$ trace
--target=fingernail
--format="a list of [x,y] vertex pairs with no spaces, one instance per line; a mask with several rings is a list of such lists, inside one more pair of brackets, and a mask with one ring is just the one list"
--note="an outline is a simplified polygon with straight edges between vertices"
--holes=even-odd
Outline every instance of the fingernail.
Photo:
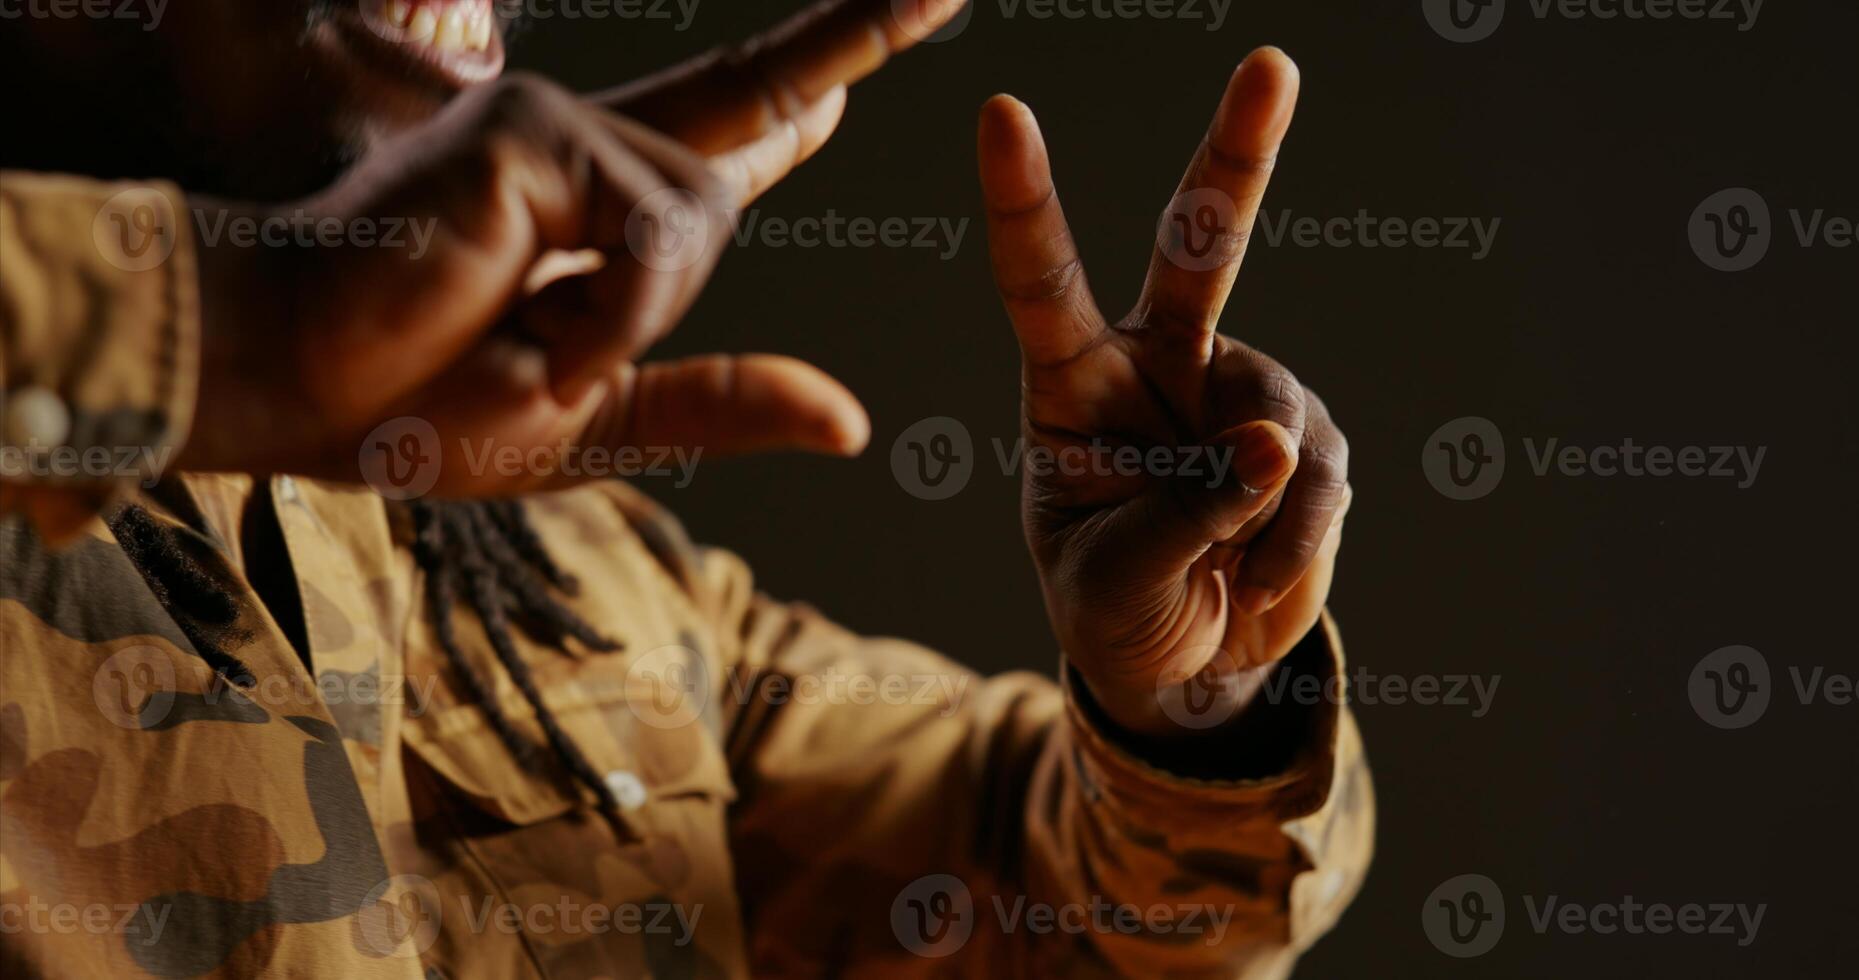
[[1233,601],[1236,607],[1248,615],[1257,617],[1268,611],[1277,601],[1279,597],[1277,592],[1266,588],[1255,586],[1243,586],[1236,589],[1233,594]]
[[1289,435],[1283,428],[1272,422],[1262,421],[1247,424],[1232,433],[1239,438],[1230,442],[1234,446],[1235,455],[1232,465],[1234,475],[1249,487],[1260,491],[1274,485],[1289,475],[1295,465],[1296,447],[1291,443]]

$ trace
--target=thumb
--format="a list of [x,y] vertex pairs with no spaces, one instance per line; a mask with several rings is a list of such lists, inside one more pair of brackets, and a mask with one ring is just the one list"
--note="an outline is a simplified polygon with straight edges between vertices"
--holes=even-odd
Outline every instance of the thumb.
[[797,359],[774,355],[735,355],[713,354],[641,366],[623,365],[611,379],[610,394],[586,426],[580,443],[613,449],[674,447],[697,448],[714,457],[792,449],[836,455],[856,455],[869,439],[870,423],[860,403],[844,386],[818,368]]
[[1114,518],[1127,567],[1158,577],[1172,577],[1182,573],[1216,543],[1226,541],[1263,510],[1278,495],[1297,466],[1297,446],[1288,432],[1274,421],[1260,420],[1229,429],[1210,441],[1216,478],[1177,476],[1161,482],[1122,506]]

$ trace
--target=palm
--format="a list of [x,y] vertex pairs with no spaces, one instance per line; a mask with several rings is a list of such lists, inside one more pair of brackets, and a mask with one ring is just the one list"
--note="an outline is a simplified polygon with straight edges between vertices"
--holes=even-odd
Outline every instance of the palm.
[[[1129,315],[1112,324],[1092,299],[1053,190],[1044,148],[1029,112],[1008,98],[990,103],[982,124],[982,171],[991,213],[991,241],[997,276],[1023,352],[1024,426],[1030,452],[1077,465],[1027,467],[1024,497],[1025,524],[1059,640],[1095,688],[1113,687],[1153,699],[1159,686],[1212,665],[1233,672],[1274,662],[1312,627],[1327,595],[1344,497],[1341,440],[1320,404],[1269,358],[1214,330],[1243,254],[1244,237],[1232,229],[1250,227],[1294,99],[1296,73],[1281,53],[1255,55],[1234,77],[1214,126],[1170,210],[1190,237],[1199,229],[1213,232],[1197,241],[1172,235],[1165,220],[1143,298]],[[1228,453],[1233,471],[1222,481],[1212,453]]]

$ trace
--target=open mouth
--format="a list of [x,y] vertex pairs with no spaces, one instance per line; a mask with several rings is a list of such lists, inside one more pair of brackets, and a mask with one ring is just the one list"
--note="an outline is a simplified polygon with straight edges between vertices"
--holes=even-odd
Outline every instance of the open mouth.
[[356,0],[356,7],[334,18],[352,43],[374,62],[419,74],[446,87],[458,89],[497,77],[504,64],[503,35],[493,0]]

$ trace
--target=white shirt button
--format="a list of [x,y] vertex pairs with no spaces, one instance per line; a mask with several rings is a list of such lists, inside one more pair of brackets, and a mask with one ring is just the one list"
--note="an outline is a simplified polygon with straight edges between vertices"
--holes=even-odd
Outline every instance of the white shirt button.
[[624,811],[636,810],[646,802],[648,791],[642,780],[634,773],[623,770],[616,770],[606,774],[605,783],[617,802]]
[[46,387],[33,385],[20,388],[13,392],[5,403],[4,438],[7,445],[25,449],[49,449],[64,445],[70,433],[70,412],[62,398]]

